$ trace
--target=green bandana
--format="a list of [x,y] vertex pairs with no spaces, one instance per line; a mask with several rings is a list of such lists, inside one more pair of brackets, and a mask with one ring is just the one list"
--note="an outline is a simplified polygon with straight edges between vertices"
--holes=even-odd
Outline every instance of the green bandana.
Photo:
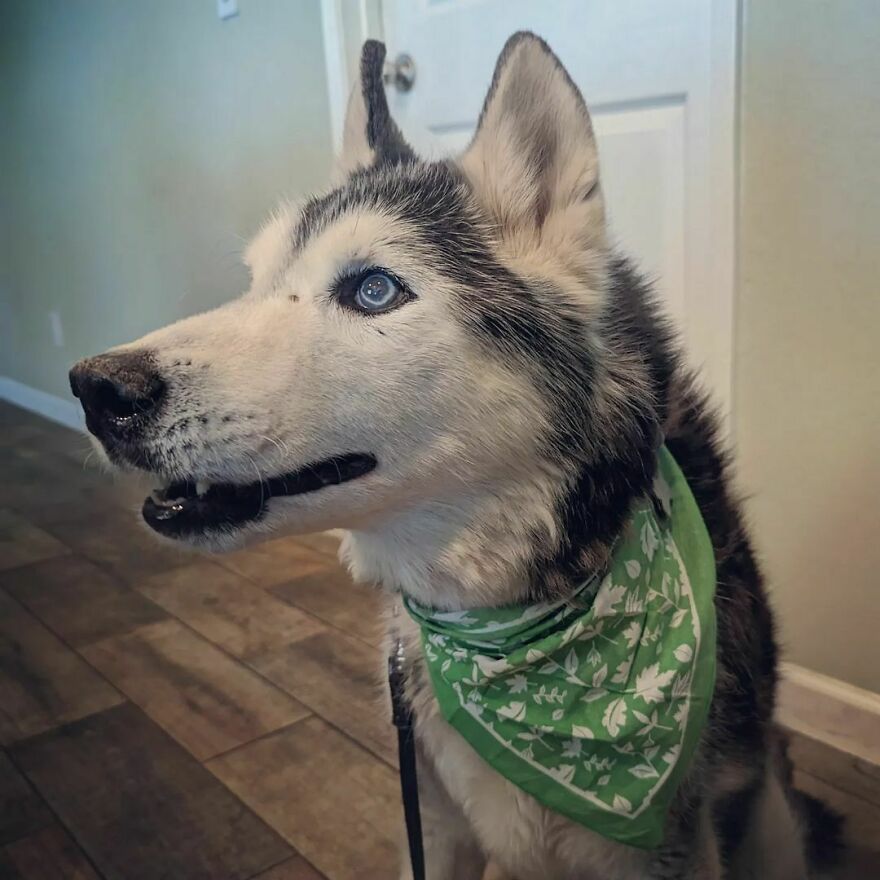
[[407,610],[421,626],[424,651],[435,693],[444,717],[495,770],[543,804],[605,836],[635,846],[654,847],[663,841],[665,815],[694,751],[709,708],[715,676],[714,557],[709,536],[685,478],[669,452],[662,447],[653,498],[640,501],[616,545],[608,572],[584,584],[572,598],[560,603],[440,612],[406,600]]

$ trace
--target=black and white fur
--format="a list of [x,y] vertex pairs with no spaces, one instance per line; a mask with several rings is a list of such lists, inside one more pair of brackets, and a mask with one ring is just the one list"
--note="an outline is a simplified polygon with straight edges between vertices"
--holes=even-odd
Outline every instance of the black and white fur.
[[[389,115],[381,80],[384,46],[365,44],[359,82],[351,97],[335,188],[297,207],[284,205],[248,249],[253,287],[237,302],[154,333],[122,350],[146,353],[167,384],[170,396],[143,444],[151,469],[168,478],[233,481],[281,473],[350,448],[374,453],[380,465],[364,478],[302,496],[272,499],[260,521],[241,529],[208,532],[190,541],[219,550],[260,532],[344,528],[343,555],[356,578],[383,586],[392,609],[401,593],[447,610],[561,597],[602,566],[634,500],[651,486],[657,446],[664,441],[688,478],[712,537],[717,563],[718,675],[715,697],[698,755],[670,813],[665,844],[652,853],[609,841],[543,807],[490,769],[440,716],[426,679],[414,627],[405,614],[389,615],[409,643],[408,691],[417,715],[428,876],[433,880],[477,880],[488,862],[518,880],[752,879],[791,880],[819,875],[808,861],[801,805],[785,781],[771,737],[777,658],[773,622],[713,416],[645,282],[609,245],[595,139],[585,101],[544,41],[522,32],[511,38],[501,54],[473,141],[463,155],[450,161],[420,162]],[[382,265],[406,281],[415,298],[398,310],[376,317],[348,314],[327,293],[340,271]]]

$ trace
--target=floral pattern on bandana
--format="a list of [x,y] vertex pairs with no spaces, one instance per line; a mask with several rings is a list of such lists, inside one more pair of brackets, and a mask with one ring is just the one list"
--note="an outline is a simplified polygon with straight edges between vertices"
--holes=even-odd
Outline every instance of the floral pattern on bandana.
[[694,752],[715,685],[714,559],[708,534],[683,475],[665,447],[660,450],[653,496],[637,504],[603,577],[589,582],[564,603],[442,612],[407,601],[408,611],[422,627],[423,646],[436,696],[445,717],[496,770],[550,808],[609,837],[638,846],[655,846],[662,841],[666,810]]

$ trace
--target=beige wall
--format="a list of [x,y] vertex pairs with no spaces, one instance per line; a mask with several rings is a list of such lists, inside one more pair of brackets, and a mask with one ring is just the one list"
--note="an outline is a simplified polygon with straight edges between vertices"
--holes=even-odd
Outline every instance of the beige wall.
[[[66,372],[73,360],[225,300],[240,291],[247,278],[237,259],[242,244],[282,193],[297,195],[325,184],[330,166],[330,135],[319,0],[242,0],[240,17],[221,23],[212,0],[64,0],[0,0],[0,373],[57,395],[68,395]],[[47,313],[61,312],[66,345],[54,347]]]
[[740,274],[735,347],[735,419],[744,488],[754,494],[749,503],[758,546],[765,559],[790,661],[880,692],[880,259],[880,4],[870,0],[747,0],[744,19],[742,80]]
[[[0,373],[53,393],[66,395],[66,369],[73,360],[234,296],[246,281],[236,253],[280,192],[302,193],[324,183],[329,169],[330,141],[318,0],[242,0],[242,16],[224,24],[215,17],[213,0],[25,0],[0,0]],[[742,480],[780,615],[790,660],[880,692],[880,578],[880,512],[877,353],[880,330],[880,13],[872,0],[745,0],[742,78],[740,273],[736,334],[735,412]],[[47,313],[61,312],[67,344],[52,346]]]

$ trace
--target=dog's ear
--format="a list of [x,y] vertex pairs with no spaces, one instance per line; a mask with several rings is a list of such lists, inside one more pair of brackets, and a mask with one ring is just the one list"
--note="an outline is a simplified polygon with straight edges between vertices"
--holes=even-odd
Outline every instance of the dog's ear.
[[557,244],[584,247],[584,238],[604,240],[604,209],[598,174],[598,151],[588,110],[580,93],[563,66],[544,41],[533,34],[521,31],[508,40],[499,58],[473,141],[458,161],[503,237],[523,246],[539,241],[542,246]]
[[387,162],[396,162],[412,159],[414,155],[391,117],[386,98],[382,74],[386,50],[383,43],[369,39],[363,45],[358,75],[348,102],[343,133],[342,150],[337,162],[337,174],[341,177],[359,168]]

